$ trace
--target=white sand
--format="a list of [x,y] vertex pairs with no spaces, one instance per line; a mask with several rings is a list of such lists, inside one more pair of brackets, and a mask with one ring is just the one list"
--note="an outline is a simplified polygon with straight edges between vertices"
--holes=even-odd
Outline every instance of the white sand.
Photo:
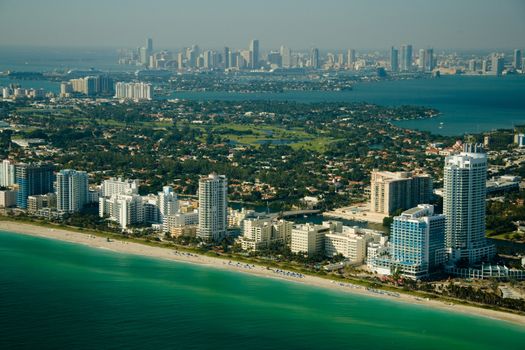
[[374,293],[360,286],[350,287],[350,283],[343,286],[337,281],[307,275],[303,278],[294,277],[276,273],[262,266],[255,265],[255,267],[247,268],[245,263],[238,263],[234,261],[229,265],[228,260],[183,252],[178,253],[173,249],[157,247],[114,239],[108,242],[106,238],[95,236],[91,234],[44,227],[9,221],[0,221],[0,230],[82,244],[92,247],[124,253],[163,259],[193,263],[206,266],[251,274],[264,277],[277,278],[309,285],[373,297],[437,308],[444,310],[491,318],[525,326],[525,316],[471,306],[459,305],[451,305],[437,300],[427,300],[409,295],[400,293],[398,297]]

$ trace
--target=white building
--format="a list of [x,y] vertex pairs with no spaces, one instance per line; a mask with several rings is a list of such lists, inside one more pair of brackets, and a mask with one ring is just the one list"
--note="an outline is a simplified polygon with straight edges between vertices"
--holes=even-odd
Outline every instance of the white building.
[[310,257],[324,254],[324,245],[325,235],[329,232],[330,228],[325,226],[309,224],[295,225],[291,231],[291,251],[294,253],[306,254]]
[[266,216],[260,217],[252,217],[245,219],[242,223],[242,236],[237,240],[241,245],[243,250],[249,250],[256,251],[262,249],[271,247],[273,245],[286,245],[290,243],[292,227],[293,227],[293,223],[285,220],[276,220]]
[[64,169],[57,173],[56,179],[57,183],[56,187],[57,197],[57,211],[64,213],[72,213],[81,211],[88,202],[88,177],[87,172],[68,169]]
[[124,180],[121,178],[111,178],[107,180],[104,180],[101,186],[101,195],[108,198],[114,195],[123,194],[131,195],[138,194],[139,184],[139,180],[135,179],[132,180],[128,179]]
[[200,178],[198,194],[199,200],[199,224],[197,234],[201,239],[208,241],[212,240],[216,242],[227,235],[227,194],[228,186],[226,177],[223,175],[212,174]]
[[127,228],[131,225],[144,222],[144,211],[142,197],[136,194],[131,194],[127,195],[123,194],[115,194],[109,198],[101,197],[99,200],[99,214],[101,218],[107,216],[110,220],[118,223],[123,229]]
[[[325,235],[325,256],[332,257],[340,254],[346,258],[350,262],[354,264],[360,264],[364,263],[367,256],[367,248],[369,243],[377,243],[382,242],[383,236],[382,232],[356,227],[343,226],[339,229],[331,229],[330,232]],[[334,226],[324,222],[323,221],[323,226]]]
[[451,261],[455,262],[465,258],[471,265],[484,259],[490,259],[495,253],[495,247],[489,244],[485,238],[486,192],[487,164],[487,157],[481,145],[474,145],[468,144],[464,146],[464,151],[457,155],[446,157],[444,171],[444,187],[443,212],[446,218],[445,231],[446,246]]
[[11,186],[15,184],[15,166],[13,162],[7,159],[4,159],[0,165],[0,187],[7,187]]
[[171,186],[164,186],[163,191],[158,193],[158,204],[160,211],[161,216],[163,217],[177,213],[179,209],[179,204],[178,199],[176,194]]
[[127,99],[136,101],[145,100],[152,100],[152,85],[148,83],[144,83],[140,82],[132,83],[117,82],[115,86],[115,98],[120,99]]
[[194,226],[198,224],[199,218],[198,210],[194,210],[196,211],[185,213],[177,213],[164,216],[163,221],[163,232],[167,233],[172,231],[174,228],[178,228],[188,226]]

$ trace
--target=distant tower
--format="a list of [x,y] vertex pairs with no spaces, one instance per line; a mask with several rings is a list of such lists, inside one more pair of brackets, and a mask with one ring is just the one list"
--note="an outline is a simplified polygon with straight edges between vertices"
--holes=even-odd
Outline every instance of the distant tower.
[[57,186],[56,190],[57,196],[57,211],[65,213],[72,213],[81,211],[86,203],[88,202],[88,176],[86,172],[68,169],[62,170],[57,174]]
[[152,54],[153,50],[153,40],[150,38],[148,38],[147,41],[147,50],[150,56]]
[[443,213],[446,217],[445,230],[447,251],[450,256],[450,260],[454,262],[463,259],[473,264],[485,259],[490,259],[495,253],[494,245],[489,245],[485,237],[486,193],[487,157],[481,145],[466,144],[462,153],[446,157],[444,171],[444,198],[443,202],[444,208]]
[[198,194],[199,200],[199,222],[197,236],[206,241],[218,241],[227,235],[227,178],[223,175],[212,174],[200,178]]
[[396,48],[392,46],[390,50],[390,68],[392,72],[396,72],[399,70],[398,55],[398,51]]
[[280,51],[282,63],[282,67],[285,68],[291,68],[292,64],[291,59],[291,51],[288,47],[284,46],[281,46]]
[[404,71],[410,71],[412,67],[412,45],[403,45],[401,48],[401,70]]
[[514,50],[513,61],[513,65],[514,69],[522,69],[522,53],[520,49],[516,49]]
[[223,56],[224,68],[227,69],[231,67],[230,55],[230,51],[229,47],[224,47],[223,52]]
[[435,68],[436,64],[434,58],[433,49],[431,48],[425,50],[424,61],[424,70],[428,72],[430,72]]
[[319,49],[317,48],[313,48],[311,52],[311,65],[314,69],[318,69],[320,68],[319,55]]
[[421,71],[425,71],[425,49],[419,49],[418,62],[418,69]]
[[250,50],[250,63],[249,61],[250,68],[254,69],[259,67],[258,62],[259,64],[259,40],[255,39],[253,39],[250,43],[249,52]]
[[356,63],[356,53],[354,49],[348,49],[347,54],[347,67],[350,69],[354,69],[355,61]]
[[491,70],[493,75],[500,76],[501,76],[503,71],[504,65],[504,58],[497,54],[493,54],[492,59],[492,66]]

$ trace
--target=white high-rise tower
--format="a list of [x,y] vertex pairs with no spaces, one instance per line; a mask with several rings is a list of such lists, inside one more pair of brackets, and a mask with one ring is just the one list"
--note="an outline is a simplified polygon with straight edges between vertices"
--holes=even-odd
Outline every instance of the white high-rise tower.
[[199,202],[199,222],[197,235],[204,240],[208,241],[212,240],[217,241],[226,236],[227,232],[227,191],[228,187],[226,177],[223,175],[211,174],[202,178],[199,181],[199,188],[198,192]]
[[481,145],[467,144],[459,155],[453,155],[446,158],[444,170],[444,208],[443,212],[446,218],[445,230],[447,251],[452,262],[456,262],[462,259],[468,261],[470,265],[491,258],[495,253],[494,245],[489,245],[485,237],[486,193],[487,159]]

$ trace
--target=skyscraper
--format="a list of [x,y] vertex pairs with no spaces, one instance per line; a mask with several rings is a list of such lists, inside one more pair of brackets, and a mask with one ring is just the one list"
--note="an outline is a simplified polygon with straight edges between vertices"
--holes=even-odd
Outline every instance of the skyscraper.
[[53,192],[53,183],[54,179],[53,172],[53,166],[49,164],[30,164],[20,163],[15,168],[15,179],[18,186],[17,202],[17,206],[23,209],[27,209],[27,197],[33,195],[45,194]]
[[431,48],[425,50],[425,60],[424,67],[425,71],[429,72],[433,70],[435,67],[436,66],[433,53],[433,49]]
[[313,69],[318,69],[320,68],[319,53],[319,49],[315,48],[314,47],[311,51],[311,60],[310,58],[311,63],[311,67],[315,68]]
[[447,252],[451,261],[455,262],[461,259],[465,260],[472,264],[492,257],[495,252],[494,246],[487,243],[485,236],[485,209],[487,166],[487,158],[481,145],[467,144],[459,155],[446,156],[444,171],[444,208],[443,212],[446,218],[445,231]]
[[347,54],[347,67],[350,69],[354,69],[354,67],[356,59],[356,53],[354,49],[348,49]]
[[370,208],[371,212],[380,213],[387,215],[391,215],[397,210],[411,208],[419,204],[429,203],[432,192],[432,178],[427,175],[413,175],[408,172],[387,172],[373,171],[371,175],[371,189]]
[[522,53],[520,49],[516,49],[514,50],[513,61],[513,67],[516,69],[522,69]]
[[497,54],[493,54],[492,57],[492,66],[491,70],[492,74],[497,76],[501,76],[504,68],[504,58]]
[[412,45],[404,45],[402,46],[401,47],[401,70],[404,71],[410,71],[412,67]]
[[223,54],[223,64],[225,69],[227,69],[231,67],[230,55],[230,51],[229,47],[224,47]]
[[5,187],[12,186],[15,182],[15,166],[12,161],[6,159],[5,158],[0,165],[0,187]]
[[163,191],[158,193],[158,198],[159,202],[158,207],[159,207],[161,216],[163,217],[177,213],[179,208],[177,195],[176,194],[171,186],[164,186]]
[[399,54],[397,49],[396,48],[392,46],[390,50],[390,68],[392,72],[396,72],[399,70],[398,55]]
[[425,71],[425,49],[419,49],[418,62],[418,69],[421,71]]
[[292,64],[291,59],[291,49],[285,46],[281,46],[280,51],[282,63],[282,67],[285,68],[291,68]]
[[227,191],[228,187],[226,177],[223,175],[211,174],[200,178],[198,194],[199,200],[199,223],[197,233],[198,237],[206,241],[218,241],[227,235]]
[[249,65],[251,69],[259,68],[259,40],[255,39],[253,39],[250,43],[249,52],[250,50],[250,60]]
[[445,245],[444,234],[445,216],[441,214],[434,214],[434,209],[432,205],[424,204],[403,212],[401,215],[394,218],[391,229],[391,258],[392,267],[401,269],[399,270],[404,276],[415,279],[419,279],[427,275],[445,262]]
[[88,176],[86,172],[67,169],[57,173],[57,186],[56,190],[57,194],[57,210],[60,212],[69,213],[78,212],[82,210],[84,206],[88,201]]

